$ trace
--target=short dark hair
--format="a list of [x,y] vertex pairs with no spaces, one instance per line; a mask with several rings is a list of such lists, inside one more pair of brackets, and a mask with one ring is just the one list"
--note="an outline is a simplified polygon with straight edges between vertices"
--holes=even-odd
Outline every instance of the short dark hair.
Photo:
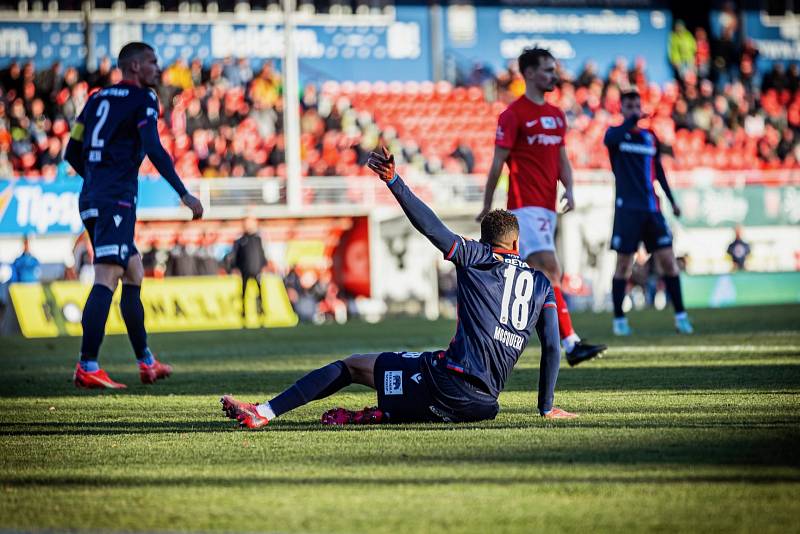
[[127,69],[132,61],[138,58],[144,52],[149,51],[154,52],[153,47],[143,42],[130,42],[123,46],[118,55],[117,66],[123,71]]
[[624,101],[630,99],[639,98],[640,100],[641,96],[637,90],[628,90],[623,92],[622,92],[620,96],[620,101]]
[[536,69],[541,63],[542,59],[546,58],[555,59],[549,50],[537,47],[524,49],[518,59],[519,72],[524,75],[525,70],[529,67]]
[[517,219],[515,215],[507,210],[500,209],[496,209],[489,212],[481,221],[481,242],[494,245],[503,241],[512,236],[515,238],[519,236],[519,227]]

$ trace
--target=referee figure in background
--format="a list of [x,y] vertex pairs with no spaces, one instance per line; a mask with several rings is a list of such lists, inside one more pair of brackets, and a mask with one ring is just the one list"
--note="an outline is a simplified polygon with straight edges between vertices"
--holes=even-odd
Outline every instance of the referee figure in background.
[[257,286],[256,299],[256,307],[259,317],[264,313],[261,292],[261,274],[267,263],[262,241],[258,233],[258,222],[255,217],[249,216],[243,220],[243,234],[234,242],[231,254],[233,266],[240,273],[242,280],[241,307],[242,325],[246,323],[246,296],[249,280],[255,280]]

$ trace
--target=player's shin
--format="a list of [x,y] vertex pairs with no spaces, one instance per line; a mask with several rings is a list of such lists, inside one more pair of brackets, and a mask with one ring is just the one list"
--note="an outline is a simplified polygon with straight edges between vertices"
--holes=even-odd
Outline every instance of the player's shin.
[[[304,405],[313,400],[318,400],[333,394],[352,383],[352,378],[349,370],[343,361],[337,361],[313,371],[300,378],[297,382],[271,400],[266,404],[275,417]],[[259,405],[260,410],[264,405]]]
[[144,323],[144,310],[140,296],[141,286],[130,284],[123,284],[121,293],[120,308],[121,314],[125,323],[129,339],[137,359],[151,365],[153,361],[146,361],[153,358],[147,346],[147,335]]
[[[557,306],[558,320],[558,326],[561,339],[564,340],[574,337],[573,343],[581,340],[575,334],[568,308],[560,287],[553,287],[554,294]],[[567,351],[569,352],[569,347],[567,347]]]
[[627,280],[623,278],[615,278],[612,279],[612,294],[614,313],[614,318],[622,318],[626,315],[623,310],[623,304],[626,294]]
[[[100,284],[95,284],[92,288],[85,304],[81,321],[83,332],[81,347],[81,362],[96,362],[100,346],[104,336],[105,327],[108,316],[113,295],[112,289]],[[81,363],[84,367],[92,365]],[[95,370],[86,368],[83,370]],[[96,364],[92,367],[96,369]]]
[[668,295],[673,305],[676,315],[685,312],[682,296],[681,284],[679,275],[674,276],[664,276],[665,288]]

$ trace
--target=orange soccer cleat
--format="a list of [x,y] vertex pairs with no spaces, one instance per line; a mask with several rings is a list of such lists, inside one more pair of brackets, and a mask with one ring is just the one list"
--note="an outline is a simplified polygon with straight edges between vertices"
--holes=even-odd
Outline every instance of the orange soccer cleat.
[[545,419],[570,419],[577,418],[578,414],[568,412],[562,409],[555,407],[553,407],[550,411],[542,415]]
[[153,384],[158,380],[169,377],[172,373],[172,368],[170,365],[162,363],[154,359],[153,364],[149,365],[142,362],[138,364],[140,372],[140,379],[143,384]]
[[78,363],[74,372],[73,381],[76,387],[88,389],[104,388],[109,389],[125,389],[127,385],[113,381],[103,369],[99,369],[95,371],[86,371],[81,368],[80,363]]
[[256,405],[239,401],[229,395],[223,395],[220,400],[223,411],[228,418],[237,420],[241,426],[251,429],[258,429],[265,426],[269,423],[269,419],[260,415],[257,411]]

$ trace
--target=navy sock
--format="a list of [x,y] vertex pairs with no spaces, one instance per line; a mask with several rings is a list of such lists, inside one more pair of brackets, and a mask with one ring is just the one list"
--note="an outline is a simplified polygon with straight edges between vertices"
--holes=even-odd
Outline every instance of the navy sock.
[[623,304],[626,293],[627,281],[626,279],[616,278],[612,278],[612,293],[614,312],[614,318],[623,318],[625,315],[623,309]]
[[681,313],[685,311],[682,298],[682,293],[680,279],[679,275],[677,276],[665,276],[663,277],[665,284],[667,293],[673,305],[675,313]]
[[83,332],[81,348],[81,360],[86,361],[97,360],[99,349],[103,339],[105,327],[108,316],[113,295],[112,290],[105,286],[96,283],[92,288],[85,304],[81,321]]
[[125,323],[129,339],[134,351],[135,355],[138,360],[146,360],[150,355],[147,345],[147,335],[144,324],[144,310],[140,296],[141,287],[137,285],[127,284],[123,284],[121,293],[120,308],[121,314]]
[[297,408],[313,400],[317,400],[327,397],[352,383],[352,378],[346,365],[340,360],[308,373],[287,389],[269,401],[270,407],[277,416]]

